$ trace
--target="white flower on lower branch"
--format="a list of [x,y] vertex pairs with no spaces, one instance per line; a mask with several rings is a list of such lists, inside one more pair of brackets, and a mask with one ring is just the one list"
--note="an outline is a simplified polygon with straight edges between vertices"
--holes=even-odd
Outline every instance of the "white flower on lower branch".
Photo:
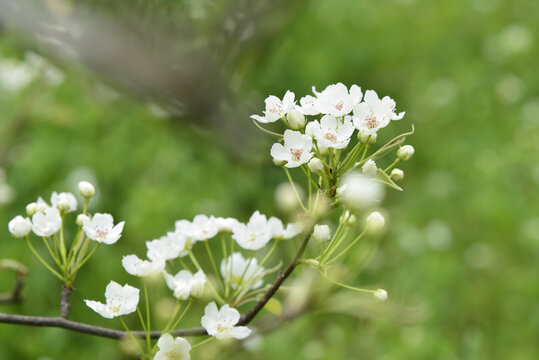
[[159,259],[153,261],[143,260],[139,258],[135,255],[127,255],[122,258],[122,265],[126,271],[130,274],[135,276],[144,277],[154,275],[160,273],[164,270],[165,266],[165,262]]
[[240,321],[240,314],[236,309],[232,308],[227,304],[218,309],[214,301],[205,307],[205,313],[201,320],[202,325],[210,336],[214,336],[216,339],[221,340],[232,338],[243,339],[249,336],[252,330],[244,326],[234,326]]
[[253,258],[250,260],[243,257],[241,253],[237,252],[222,260],[220,267],[220,273],[225,280],[230,283],[233,289],[242,288],[247,285],[249,285],[249,290],[259,288],[263,283],[262,276],[265,270],[263,267],[259,267],[257,259]]
[[274,159],[280,162],[286,162],[285,167],[292,168],[308,163],[314,154],[311,152],[312,148],[312,139],[309,135],[305,135],[298,131],[286,130],[284,133],[284,144],[278,143],[273,144],[271,150],[271,154]]
[[91,219],[87,217],[83,219],[83,230],[86,234],[86,236],[92,240],[108,244],[114,244],[121,236],[125,222],[121,222],[114,226],[113,221],[113,217],[109,214],[95,213]]
[[62,225],[62,219],[58,210],[58,209],[50,207],[46,207],[43,211],[39,211],[34,214],[32,218],[32,229],[35,234],[39,236],[47,237],[52,235],[58,232]]
[[154,360],[190,360],[190,354],[191,346],[187,340],[178,336],[174,339],[172,335],[168,334],[163,334],[159,339],[157,345],[159,349],[154,358]]
[[89,300],[84,300],[87,306],[105,318],[110,319],[118,316],[125,315],[135,312],[139,301],[139,289],[138,289],[126,284],[123,287],[114,281],[112,281],[107,285],[105,293],[106,303],[104,304],[100,302]]
[[207,279],[203,271],[199,270],[197,273],[193,274],[186,270],[182,270],[173,276],[163,271],[163,273],[167,286],[173,291],[176,298],[180,300],[185,300],[191,296],[196,297],[200,297],[203,293],[204,289]]

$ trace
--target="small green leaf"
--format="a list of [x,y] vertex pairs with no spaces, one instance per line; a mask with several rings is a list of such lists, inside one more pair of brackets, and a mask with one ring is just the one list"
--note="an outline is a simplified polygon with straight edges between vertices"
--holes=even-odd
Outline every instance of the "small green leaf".
[[267,310],[275,315],[280,317],[282,314],[282,306],[280,301],[274,298],[272,298],[266,303],[265,308]]

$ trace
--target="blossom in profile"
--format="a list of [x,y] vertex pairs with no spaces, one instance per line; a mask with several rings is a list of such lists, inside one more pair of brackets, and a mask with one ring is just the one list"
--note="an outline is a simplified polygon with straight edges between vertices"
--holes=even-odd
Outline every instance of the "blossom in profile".
[[308,124],[308,130],[305,131],[313,135],[317,141],[317,144],[327,148],[344,149],[350,141],[351,136],[355,129],[349,116],[347,116],[341,121],[330,115],[324,115],[318,123],[318,121],[314,121]]
[[314,154],[311,152],[312,148],[312,139],[309,135],[305,135],[298,131],[286,130],[284,133],[284,145],[280,143],[274,143],[271,149],[271,155],[276,161],[286,162],[285,167],[292,168],[308,163]]
[[114,226],[113,217],[109,214],[96,213],[91,218],[87,217],[83,218],[83,226],[82,228],[88,238],[101,243],[109,244],[114,244],[121,236],[125,222],[123,221]]
[[255,115],[251,115],[251,118],[261,123],[269,123],[274,122],[286,115],[289,111],[293,109],[295,101],[294,102],[295,95],[292,91],[287,91],[284,96],[282,100],[275,96],[271,95],[265,100],[266,109],[264,112],[264,116]]
[[270,217],[268,220],[268,225],[272,234],[272,238],[279,239],[289,239],[294,237],[301,233],[303,229],[303,226],[301,222],[288,223],[286,227],[284,227],[283,222],[279,219],[275,217]]
[[152,261],[144,260],[140,259],[135,255],[127,255],[122,258],[122,265],[126,271],[130,274],[135,276],[144,277],[154,275],[160,273],[164,270],[165,266],[165,262],[160,259]]
[[27,218],[26,218],[19,215],[14,218],[8,223],[8,228],[10,232],[13,236],[17,238],[21,238],[27,236],[31,232],[32,228],[32,222]]
[[226,218],[220,217],[216,217],[215,220],[217,224],[220,233],[226,232],[230,233],[232,232],[232,228],[238,221],[237,219],[230,217]]
[[344,175],[342,185],[338,190],[344,202],[352,208],[357,209],[367,208],[380,203],[384,195],[384,189],[380,183],[358,172],[354,172]]
[[313,91],[317,96],[316,107],[320,113],[331,115],[335,117],[341,117],[350,113],[355,105],[359,103],[363,95],[361,89],[356,85],[352,85],[349,91],[345,85],[341,83],[326,86],[326,89],[319,93],[313,87]]
[[32,230],[35,234],[39,236],[46,237],[50,236],[58,232],[62,225],[62,219],[59,212],[57,208],[53,207],[45,207],[43,211],[39,211],[35,213],[32,217]]
[[240,314],[235,308],[230,308],[228,304],[223,305],[219,310],[214,301],[205,307],[205,313],[201,320],[202,325],[210,336],[214,336],[216,339],[221,340],[232,338],[243,339],[250,335],[251,331],[250,329],[244,326],[234,326],[240,321]]
[[77,200],[73,194],[68,192],[63,192],[59,193],[53,192],[51,196],[51,203],[53,207],[57,207],[61,211],[65,213],[76,211],[77,207]]
[[207,279],[203,271],[201,270],[193,274],[186,270],[182,270],[173,276],[163,271],[163,274],[167,285],[174,293],[174,297],[180,300],[185,300],[191,297],[197,297],[202,296]]
[[146,241],[147,252],[147,256],[150,260],[154,261],[158,260],[165,261],[177,258],[184,249],[186,240],[184,235],[176,231],[174,232],[169,232],[165,235],[157,239],[150,241]]
[[105,318],[110,319],[115,317],[129,314],[135,312],[139,301],[139,289],[133,287],[127,284],[126,283],[123,287],[116,282],[112,281],[107,285],[105,293],[106,303],[104,304],[100,302],[89,300],[84,300],[87,306]]
[[353,118],[354,126],[365,135],[371,135],[376,133],[379,129],[387,126],[391,120],[396,120],[401,119],[405,113],[395,114],[395,102],[386,96],[383,100],[380,100],[376,92],[372,90],[367,90],[363,102],[355,105],[353,109]]
[[219,227],[216,219],[212,216],[209,217],[205,215],[198,215],[193,218],[192,224],[196,230],[195,239],[199,241],[204,240],[210,239],[217,235],[219,231]]
[[250,218],[248,224],[241,223],[239,222],[232,227],[232,237],[242,248],[250,250],[258,250],[264,247],[272,238],[272,232],[267,220],[266,216],[257,211],[255,211]]
[[87,181],[82,181],[78,183],[78,185],[79,191],[81,196],[88,199],[89,198],[95,196],[96,192],[94,185]]
[[250,285],[248,289],[255,289],[260,287],[263,283],[262,277],[265,270],[263,267],[259,267],[257,258],[245,259],[240,252],[236,252],[222,260],[220,267],[221,276],[229,283],[233,289],[240,288]]
[[191,346],[187,340],[181,337],[177,337],[175,338],[171,335],[167,333],[162,335],[159,339],[157,345],[159,350],[154,357],[154,360],[190,360],[190,354]]

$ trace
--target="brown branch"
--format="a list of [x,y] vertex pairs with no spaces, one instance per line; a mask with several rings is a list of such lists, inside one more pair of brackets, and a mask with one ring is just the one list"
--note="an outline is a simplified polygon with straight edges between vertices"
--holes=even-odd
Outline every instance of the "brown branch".
[[[63,315],[59,317],[46,317],[6,314],[0,313],[0,323],[16,324],[29,326],[62,328],[81,333],[115,339],[120,339],[127,336],[127,332],[92,325],[78,322],[66,319],[69,313],[69,296],[72,289],[64,286],[62,293],[61,314]],[[240,319],[237,325],[246,325],[262,310],[265,305],[274,295],[286,279],[294,270],[310,239],[312,231],[312,226],[305,236],[297,252],[285,270],[281,272],[261,299],[245,314]],[[206,330],[201,327],[196,328],[181,329],[170,332],[176,336],[198,336],[207,334]],[[162,335],[162,331],[151,331],[151,339],[157,339]],[[132,335],[143,338],[145,335],[144,331],[132,331]]]
[[71,293],[73,289],[71,285],[64,284],[62,287],[61,297],[60,310],[60,316],[63,318],[67,319],[69,316],[71,306],[70,301],[70,299]]
[[17,303],[22,302],[23,298],[22,295],[22,291],[27,275],[27,268],[22,264],[17,261],[10,259],[2,259],[0,262],[0,270],[11,270],[15,272],[17,277],[15,284],[11,292],[0,294],[0,303]]

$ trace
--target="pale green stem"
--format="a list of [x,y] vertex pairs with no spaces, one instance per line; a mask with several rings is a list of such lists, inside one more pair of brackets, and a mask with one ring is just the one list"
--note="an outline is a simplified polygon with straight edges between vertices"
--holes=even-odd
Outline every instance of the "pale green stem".
[[183,318],[189,309],[191,305],[193,300],[191,298],[187,306],[182,313],[178,319],[169,330],[173,330],[177,328],[177,327],[180,323]]
[[344,288],[360,292],[369,293],[375,293],[375,290],[371,290],[365,289],[360,288],[347,285],[336,281],[330,278],[322,271],[320,271],[320,273],[321,275],[332,283],[339,286],[344,287]]
[[224,291],[224,286],[221,280],[212,252],[209,245],[208,240],[206,240],[204,241],[207,252],[215,274],[218,281],[218,283],[222,293],[224,294],[225,290]]
[[191,350],[193,350],[200,346],[205,344],[214,339],[213,335],[212,337],[210,337],[196,344],[191,347]]
[[305,207],[297,190],[289,172],[287,168],[285,167],[283,167],[284,170],[292,187],[295,194],[297,198],[298,202],[303,210],[308,213],[308,209]]
[[138,341],[131,332],[121,317],[122,316],[118,316],[118,318],[124,328],[130,337],[136,345],[138,349],[143,357],[146,357],[146,354],[140,345]]
[[362,238],[365,233],[365,229],[361,234],[356,237],[347,247],[332,259],[324,263],[328,265],[329,265],[335,261],[343,255],[351,248]]
[[44,260],[41,257],[34,248],[31,244],[30,240],[29,240],[28,236],[24,236],[25,240],[27,244],[31,251],[36,257],[46,268],[63,282],[65,281],[63,277],[55,270]]
[[397,157],[395,161],[383,171],[387,173],[390,170],[400,162],[400,159]]
[[[226,302],[219,294],[210,280],[208,279],[207,283],[208,283],[216,298],[221,304],[225,304]],[[202,270],[203,271],[200,265],[196,259],[192,251],[190,251],[189,254],[190,259],[198,270]]]
[[147,328],[146,335],[147,347],[150,352],[151,346],[150,334],[151,328],[150,306],[147,288],[147,284],[145,278],[142,278],[144,294],[145,298],[146,316],[147,323],[146,330]]

